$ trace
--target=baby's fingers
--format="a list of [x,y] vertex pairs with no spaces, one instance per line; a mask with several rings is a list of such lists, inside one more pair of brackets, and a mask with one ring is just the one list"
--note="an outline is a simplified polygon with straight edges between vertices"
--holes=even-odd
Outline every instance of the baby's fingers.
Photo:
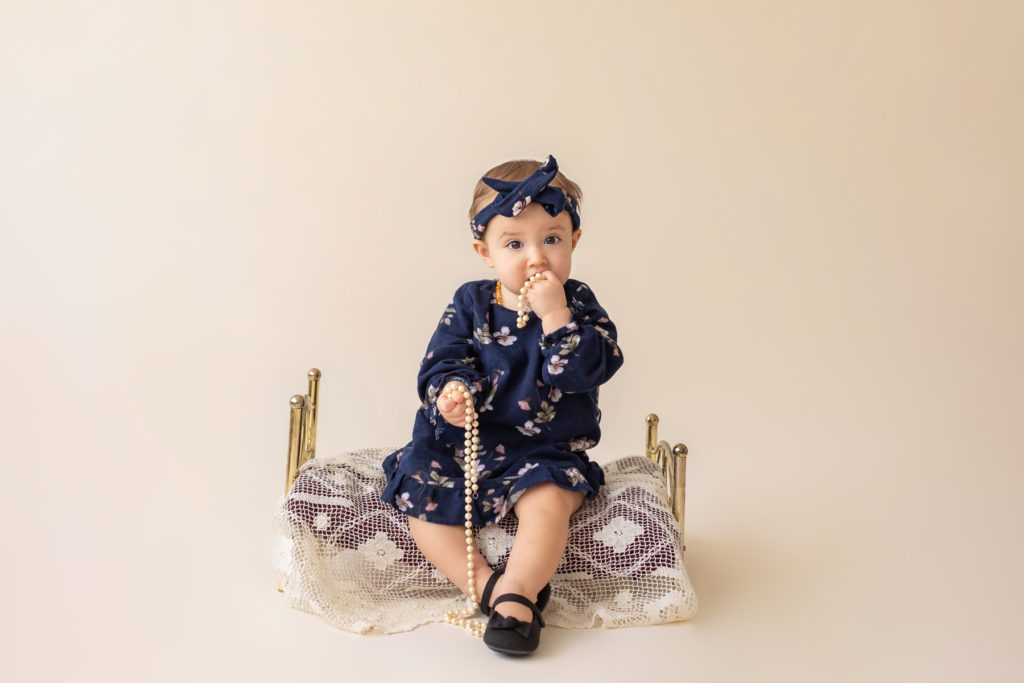
[[446,410],[439,405],[439,409],[443,418],[452,425],[458,427],[464,427],[465,423],[465,415],[464,410],[452,403],[453,407]]

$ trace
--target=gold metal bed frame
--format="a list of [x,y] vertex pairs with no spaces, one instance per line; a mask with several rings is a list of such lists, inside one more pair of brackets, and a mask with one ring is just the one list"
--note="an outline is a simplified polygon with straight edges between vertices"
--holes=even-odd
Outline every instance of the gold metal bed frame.
[[[308,392],[304,395],[294,394],[290,400],[290,424],[285,494],[289,492],[301,467],[315,456],[321,372],[315,368],[308,371]],[[657,464],[664,478],[670,505],[680,527],[682,551],[685,551],[684,519],[687,447],[680,442],[671,447],[666,440],[658,441],[659,417],[653,413],[646,416],[646,433],[644,453],[651,460]]]

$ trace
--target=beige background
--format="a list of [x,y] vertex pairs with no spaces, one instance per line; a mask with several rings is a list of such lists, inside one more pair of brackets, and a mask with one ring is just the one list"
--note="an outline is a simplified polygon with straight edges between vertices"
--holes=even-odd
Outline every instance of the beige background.
[[[3,458],[0,673],[5,680],[349,680],[556,677],[610,680],[653,674],[676,680],[1021,680],[1022,504],[1024,173],[1024,7],[1020,2],[665,2],[483,3],[203,2],[4,2],[0,7],[0,388],[0,454]],[[416,404],[414,374],[434,324],[458,283],[489,274],[469,249],[466,211],[475,178],[501,160],[550,154],[584,188],[584,228],[573,275],[592,284],[618,325],[627,365],[603,390],[605,439],[593,454],[600,462],[639,451],[646,412],[661,414],[664,437],[691,447],[687,564],[702,606],[686,624],[615,631],[546,631],[540,656],[511,663],[441,624],[392,637],[356,637],[287,607],[274,589],[270,519],[283,484],[287,402],[313,365],[324,370],[321,452],[407,441]]]

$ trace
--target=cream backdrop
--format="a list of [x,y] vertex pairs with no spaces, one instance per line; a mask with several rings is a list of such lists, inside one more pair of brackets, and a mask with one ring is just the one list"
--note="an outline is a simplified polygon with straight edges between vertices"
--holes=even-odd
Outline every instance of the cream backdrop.
[[592,284],[617,324],[627,364],[602,392],[605,437],[593,456],[601,462],[639,450],[646,412],[661,414],[664,438],[690,445],[688,566],[702,609],[689,624],[614,632],[545,632],[542,656],[515,666],[607,680],[643,674],[678,680],[1021,680],[1022,457],[1024,6],[1017,2],[513,2],[202,2],[5,2],[0,4],[1,452],[3,460],[0,669],[5,680],[246,680],[449,677],[463,663],[488,676],[519,676],[518,669],[444,626],[386,638],[349,636],[285,605],[274,589],[270,518],[283,485],[288,396],[302,390],[309,366],[324,371],[320,452],[405,442],[416,405],[414,378],[427,338],[457,284],[489,273],[470,250],[466,211],[475,178],[498,161],[553,154],[584,190],[583,227],[573,275]]

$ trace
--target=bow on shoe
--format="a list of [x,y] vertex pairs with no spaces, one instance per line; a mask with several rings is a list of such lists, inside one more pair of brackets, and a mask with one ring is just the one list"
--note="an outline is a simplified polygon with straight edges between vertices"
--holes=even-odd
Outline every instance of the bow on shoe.
[[[483,637],[484,643],[493,650],[510,655],[528,655],[538,648],[541,629],[545,625],[537,605],[524,596],[510,593],[501,596],[494,601],[490,618]],[[534,621],[525,622],[513,617],[504,616],[493,610],[500,604],[509,601],[525,605],[530,608],[534,616]]]
[[[488,623],[488,628],[494,630],[507,631],[511,631],[517,634],[522,638],[528,638],[533,627],[533,622],[528,621],[524,622],[515,617],[509,616],[507,617],[494,612]],[[537,622],[542,628],[546,625],[543,620],[539,615],[535,614],[535,618],[539,620]]]

